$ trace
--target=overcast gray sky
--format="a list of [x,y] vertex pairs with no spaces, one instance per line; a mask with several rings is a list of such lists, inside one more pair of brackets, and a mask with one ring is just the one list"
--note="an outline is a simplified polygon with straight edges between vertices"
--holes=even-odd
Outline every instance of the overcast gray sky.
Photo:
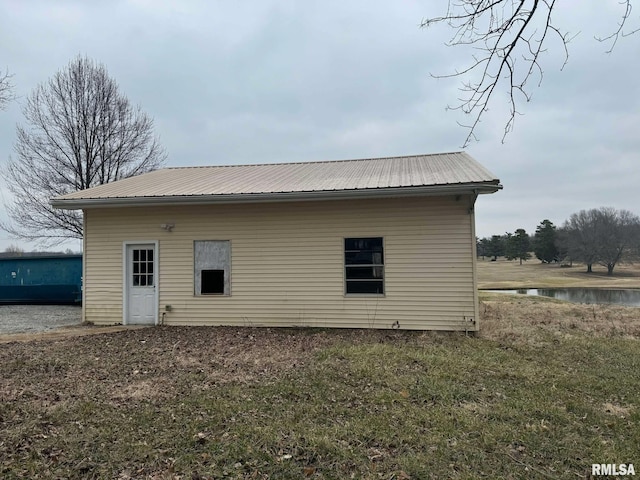
[[[261,1],[59,0],[1,0],[0,5],[0,68],[11,71],[18,99],[0,114],[0,165],[13,155],[16,123],[23,123],[21,107],[26,95],[81,53],[105,65],[124,95],[155,119],[155,129],[168,153],[167,166],[330,160],[459,151],[467,133],[457,122],[469,122],[458,113],[444,110],[456,101],[461,79],[433,79],[430,74],[449,73],[466,65],[472,52],[444,46],[452,32],[445,28],[419,29],[422,18],[443,14],[446,1]],[[612,54],[605,53],[609,46],[593,39],[614,31],[622,13],[618,0],[564,0],[555,13],[558,26],[578,35],[569,45],[570,60],[562,72],[562,45],[553,39],[543,59],[545,72],[542,87],[533,89],[533,102],[521,106],[514,132],[501,143],[507,112],[503,90],[476,132],[480,140],[465,149],[502,180],[504,191],[479,198],[476,209],[477,235],[484,236],[525,228],[530,234],[545,217],[559,226],[572,212],[603,206],[628,209],[640,215],[640,171],[637,166],[640,153],[640,33],[620,40]],[[0,230],[0,252],[13,243],[32,250],[35,246],[11,239]],[[2,177],[0,189],[4,202],[11,201]],[[630,22],[640,27],[640,15],[634,11]],[[4,205],[0,202],[0,219],[6,220]]]

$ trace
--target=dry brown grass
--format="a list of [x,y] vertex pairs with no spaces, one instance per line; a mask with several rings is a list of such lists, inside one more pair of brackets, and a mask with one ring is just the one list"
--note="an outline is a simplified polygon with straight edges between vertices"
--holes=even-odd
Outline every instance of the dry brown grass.
[[593,337],[619,337],[640,339],[640,309],[635,307],[600,305],[575,304],[547,298],[517,295],[482,293],[480,308],[481,318],[480,333],[481,337],[502,342],[536,344],[547,344],[550,338],[557,337],[568,338],[586,334]]
[[[640,338],[640,308],[609,305],[597,305],[575,304],[549,298],[481,292],[481,314],[480,337],[499,341],[532,344],[547,344],[550,338],[565,338],[585,334],[596,337],[615,337]],[[478,260],[479,289],[555,288],[575,287],[592,288],[640,288],[640,265],[618,265],[613,276],[607,276],[604,267],[594,266],[594,272],[587,275],[585,265],[575,264],[571,267],[562,267],[558,264],[542,264],[536,260],[522,263],[500,259],[496,262]]]
[[594,272],[590,274],[586,273],[586,268],[583,264],[575,263],[570,267],[564,267],[559,264],[543,264],[536,260],[531,260],[520,265],[518,261],[509,261],[501,258],[494,262],[478,259],[478,280],[480,289],[548,288],[577,287],[606,288],[640,288],[640,265],[633,265],[625,264],[616,266],[613,276],[607,276],[606,268],[598,265],[593,266]]

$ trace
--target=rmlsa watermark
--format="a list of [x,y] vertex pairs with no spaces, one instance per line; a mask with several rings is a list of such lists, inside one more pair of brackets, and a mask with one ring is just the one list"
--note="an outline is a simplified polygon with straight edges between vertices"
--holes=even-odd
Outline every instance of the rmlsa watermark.
[[626,464],[592,464],[591,475],[595,477],[598,476],[635,476],[635,468],[633,464]]

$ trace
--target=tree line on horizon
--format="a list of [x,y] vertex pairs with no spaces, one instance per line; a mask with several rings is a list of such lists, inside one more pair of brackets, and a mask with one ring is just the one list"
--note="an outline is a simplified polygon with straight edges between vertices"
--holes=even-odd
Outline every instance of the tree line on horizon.
[[546,218],[536,228],[534,235],[530,235],[522,228],[500,235],[476,239],[477,255],[483,257],[490,257],[493,262],[499,257],[522,262],[532,258],[532,254],[543,263],[559,262],[571,265],[574,261],[586,264],[586,273],[592,273],[594,263],[607,267],[607,275],[613,275],[615,266],[621,262],[630,262],[640,259],[640,217],[627,210],[619,210],[609,207],[602,207],[583,211],[572,214],[559,228]]
[[77,255],[82,254],[82,251],[75,252],[69,248],[65,249],[64,251],[60,250],[54,250],[48,249],[28,251],[18,245],[12,244],[6,247],[4,251],[0,252],[0,259],[24,257],[31,257],[55,255],[57,256],[68,255]]

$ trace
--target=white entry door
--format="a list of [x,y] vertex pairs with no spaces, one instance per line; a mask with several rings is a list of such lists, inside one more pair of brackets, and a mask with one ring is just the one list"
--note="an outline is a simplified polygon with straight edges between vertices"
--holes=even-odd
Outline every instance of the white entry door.
[[127,244],[126,249],[126,274],[125,285],[126,289],[125,318],[125,324],[155,324],[157,317],[157,298],[156,294],[157,272],[156,248],[154,244]]

